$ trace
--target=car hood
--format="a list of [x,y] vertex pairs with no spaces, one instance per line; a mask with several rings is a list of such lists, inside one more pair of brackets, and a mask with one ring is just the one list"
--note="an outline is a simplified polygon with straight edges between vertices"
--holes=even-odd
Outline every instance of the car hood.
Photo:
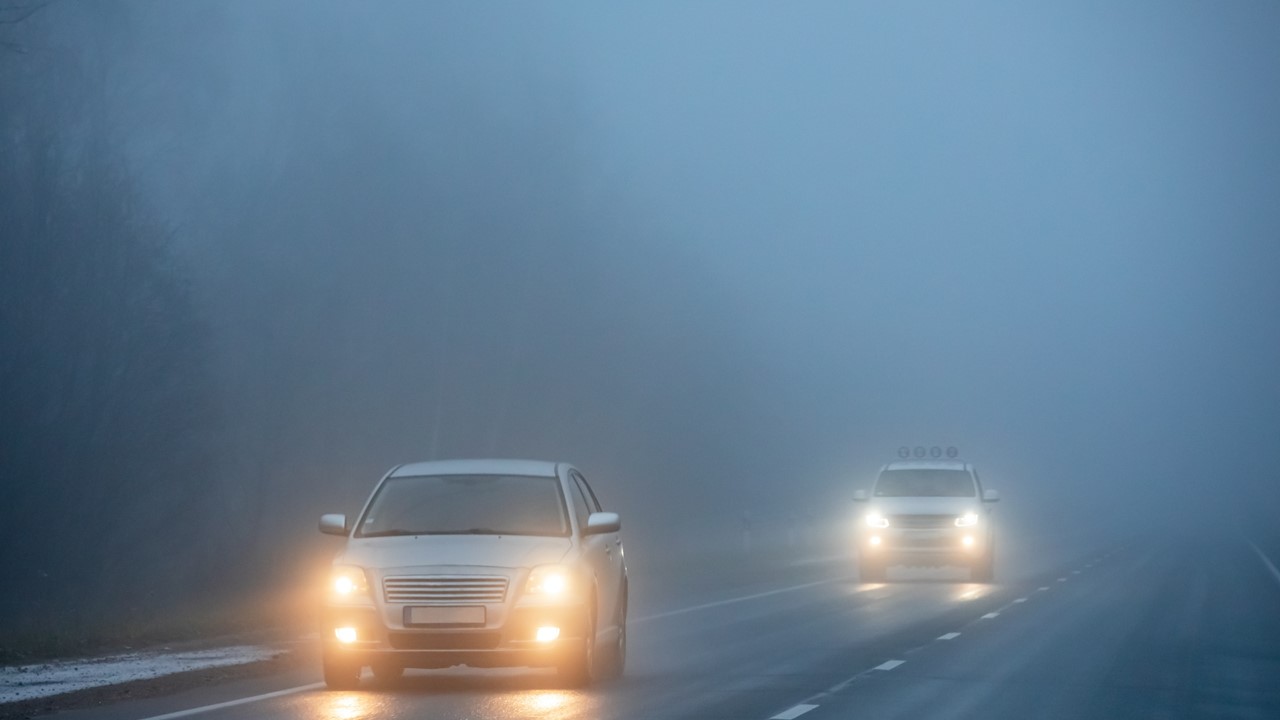
[[346,549],[335,559],[336,563],[358,565],[366,568],[383,569],[434,566],[457,566],[515,568],[560,562],[573,547],[569,538],[522,536],[514,535],[423,535],[377,538],[352,538]]
[[907,514],[950,514],[961,515],[967,512],[980,512],[980,504],[975,497],[879,497],[873,499],[870,504],[871,509],[884,515]]

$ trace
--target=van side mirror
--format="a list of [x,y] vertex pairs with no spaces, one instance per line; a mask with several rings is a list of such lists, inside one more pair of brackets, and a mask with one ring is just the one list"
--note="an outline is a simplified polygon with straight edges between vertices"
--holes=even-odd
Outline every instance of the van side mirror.
[[854,491],[853,496],[853,502],[868,502],[868,494],[866,490],[860,490],[862,489]]
[[590,514],[587,520],[586,526],[583,530],[583,535],[585,536],[618,532],[621,527],[620,517],[617,513],[607,512],[596,512]]
[[349,530],[345,514],[325,514],[321,516],[319,523],[319,531],[324,534],[343,536],[349,535]]
[[999,502],[1000,497],[997,491],[989,489],[983,491],[982,503],[992,503]]

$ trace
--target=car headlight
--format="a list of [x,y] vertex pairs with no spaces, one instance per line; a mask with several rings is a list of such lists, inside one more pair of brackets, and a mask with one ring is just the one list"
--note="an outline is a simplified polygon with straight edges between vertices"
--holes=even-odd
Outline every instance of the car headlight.
[[979,520],[979,515],[975,512],[968,512],[963,515],[956,518],[955,523],[956,527],[968,527],[976,525]]
[[887,518],[878,512],[868,512],[864,519],[866,524],[870,527],[875,528],[885,528],[889,527],[889,522]]
[[368,580],[362,567],[348,565],[337,565],[332,568],[329,586],[330,595],[334,598],[342,600],[368,598]]
[[531,596],[547,598],[558,598],[567,596],[572,590],[572,574],[569,568],[557,565],[545,565],[533,567],[526,585],[525,594]]

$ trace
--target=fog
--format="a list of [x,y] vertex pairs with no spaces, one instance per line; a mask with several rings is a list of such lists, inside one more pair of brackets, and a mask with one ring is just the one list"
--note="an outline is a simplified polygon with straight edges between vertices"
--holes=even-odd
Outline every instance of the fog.
[[[1265,3],[1070,3],[1053,9],[992,2],[965,6],[707,3],[662,5],[276,2],[56,2],[35,9],[4,1],[0,40],[4,166],[4,364],[8,433],[3,461],[5,566],[38,584],[6,583],[5,604],[36,625],[50,608],[89,615],[113,604],[146,610],[134,591],[67,600],[95,588],[69,561],[127,569],[167,604],[193,578],[279,592],[334,547],[313,531],[319,512],[355,512],[379,475],[400,462],[473,455],[574,461],[623,520],[635,556],[732,541],[743,511],[762,524],[810,515],[838,527],[853,496],[902,445],[955,445],[1005,497],[999,512],[1042,535],[1158,529],[1212,516],[1226,523],[1273,522],[1280,498],[1272,457],[1280,423],[1280,197],[1280,9]],[[175,388],[161,411],[138,414],[129,446],[50,419],[94,415],[106,400],[73,392],[84,371],[48,371],[55,343],[85,338],[56,308],[102,303],[134,285],[128,274],[93,291],[41,253],[94,246],[96,221],[53,233],[47,219],[98,194],[91,163],[128,199],[129,228],[148,228],[173,292],[155,301],[182,314],[155,342],[190,353],[149,383],[155,346],[93,347],[148,388]],[[106,311],[91,326],[123,338]],[[135,478],[94,494],[112,473]]]

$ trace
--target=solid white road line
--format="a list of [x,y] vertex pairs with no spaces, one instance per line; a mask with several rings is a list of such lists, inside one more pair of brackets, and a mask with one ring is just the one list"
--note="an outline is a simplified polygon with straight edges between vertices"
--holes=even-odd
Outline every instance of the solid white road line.
[[875,670],[889,671],[905,663],[905,661],[899,660],[889,660],[873,668]]
[[325,683],[315,683],[311,684],[229,701],[189,709],[146,718],[143,720],[169,720],[191,716],[225,708],[252,703],[273,698],[323,688]]
[[769,720],[792,720],[814,709],[819,706],[812,704],[798,704],[774,716]]
[[938,637],[937,640],[951,640],[955,638],[960,636],[961,633],[957,632],[950,632]]
[[678,609],[630,620],[631,623],[639,623],[723,606],[790,592],[832,583],[838,582],[838,579],[827,579],[743,596],[705,603],[689,607]]
[[981,619],[992,619],[999,616],[1001,614],[998,612],[991,612],[982,616]]
[[1270,572],[1277,582],[1280,582],[1280,572],[1268,557],[1254,543],[1250,542],[1249,544]]

